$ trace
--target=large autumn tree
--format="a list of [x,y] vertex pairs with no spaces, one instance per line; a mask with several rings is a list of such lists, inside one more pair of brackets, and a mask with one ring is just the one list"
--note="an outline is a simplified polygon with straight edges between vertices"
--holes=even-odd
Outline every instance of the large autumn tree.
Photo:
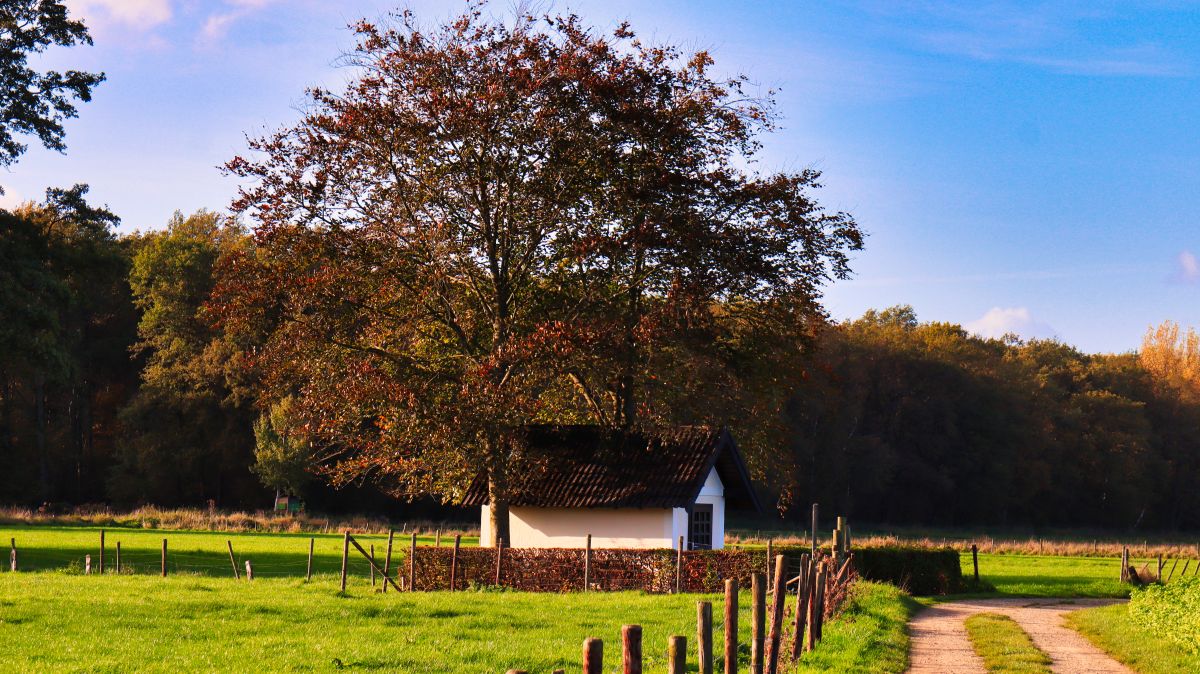
[[522,469],[522,429],[534,422],[584,421],[630,428],[661,423],[720,423],[778,408],[802,344],[822,315],[817,301],[822,283],[847,274],[847,251],[861,247],[861,235],[849,215],[824,212],[812,197],[817,173],[766,174],[751,171],[761,134],[772,129],[772,101],[750,95],[744,78],[717,79],[709,55],[642,43],[626,25],[605,36],[571,16],[494,18],[476,4],[460,17],[425,31],[408,12],[386,25],[359,22],[357,47],[345,58],[355,77],[343,91],[312,90],[301,122],[251,144],[252,153],[227,164],[246,184],[234,208],[254,223],[256,246],[226,267],[215,302],[226,329],[271,332],[253,362],[265,376],[265,404],[290,398],[287,421],[322,449],[318,460],[336,481],[372,477],[407,495],[432,493],[453,500],[476,475],[487,476],[497,537],[507,536],[508,476]]

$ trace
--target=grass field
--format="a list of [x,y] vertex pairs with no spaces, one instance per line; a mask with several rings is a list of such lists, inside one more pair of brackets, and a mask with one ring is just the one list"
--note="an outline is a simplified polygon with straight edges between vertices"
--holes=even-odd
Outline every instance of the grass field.
[[[1063,597],[1128,597],[1129,586],[1119,581],[1119,562],[1115,559],[1092,557],[1060,557],[1035,555],[981,554],[979,560],[981,579],[995,586],[995,592],[972,596]],[[968,552],[961,557],[964,579],[973,575],[972,557]]]
[[[120,541],[122,549],[122,566],[139,573],[159,573],[161,565],[161,545],[164,538],[168,539],[168,572],[218,576],[232,576],[226,541],[231,542],[240,568],[244,568],[244,560],[251,559],[256,577],[301,578],[305,574],[309,539],[314,539],[314,574],[340,572],[343,539],[342,534],[210,532],[111,528],[106,530],[106,566],[108,570],[115,568],[115,544]],[[94,565],[98,565],[100,527],[28,525],[0,526],[0,548],[15,539],[19,554],[19,565],[22,570],[81,569],[85,555],[92,554]],[[356,535],[355,539],[365,548],[374,543],[381,565],[388,537],[378,534]],[[350,574],[367,575],[370,568],[363,557],[351,549]],[[406,552],[410,542],[409,536],[396,536],[394,556],[397,560]],[[435,537],[423,536],[418,539],[418,545],[432,545]],[[477,545],[477,538],[463,538],[463,545]],[[452,538],[443,537],[442,545],[452,545]]]
[[1200,654],[1188,652],[1179,644],[1154,630],[1148,629],[1130,616],[1128,605],[1120,604],[1072,612],[1066,616],[1067,623],[1107,653],[1141,674],[1174,674],[1184,672],[1200,672]]
[[1050,674],[1051,659],[1034,645],[1027,633],[1010,617],[993,613],[982,613],[966,618],[965,625],[970,640],[977,654],[983,659],[988,672],[1008,674]]
[[858,584],[839,617],[826,626],[820,646],[815,650],[802,656],[797,672],[850,672],[883,674],[904,671],[907,665],[909,638],[906,629],[907,622],[919,607],[918,603],[891,585],[865,582]]

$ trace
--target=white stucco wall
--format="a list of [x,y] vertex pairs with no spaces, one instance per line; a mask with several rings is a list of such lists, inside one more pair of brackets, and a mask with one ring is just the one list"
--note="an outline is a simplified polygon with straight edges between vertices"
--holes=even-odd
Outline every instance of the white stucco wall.
[[[505,543],[511,547],[585,547],[587,534],[592,534],[592,548],[677,548],[680,535],[687,546],[688,522],[687,510],[683,508],[664,509],[610,508],[550,508],[510,507],[509,524],[511,541]],[[721,482],[714,469],[709,475],[696,502],[713,505],[713,548],[724,548],[725,501]],[[486,505],[481,508],[481,545],[488,545],[491,539],[490,508]]]

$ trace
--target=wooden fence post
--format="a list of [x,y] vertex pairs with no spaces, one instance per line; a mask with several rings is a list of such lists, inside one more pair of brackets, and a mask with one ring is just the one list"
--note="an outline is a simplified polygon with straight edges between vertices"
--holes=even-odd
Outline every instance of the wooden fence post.
[[584,572],[583,591],[586,592],[590,591],[590,579],[592,548],[592,535],[587,533],[584,560]]
[[389,578],[394,536],[394,530],[389,527],[388,541],[385,556],[385,561],[383,569],[383,574],[385,577],[383,584],[383,592],[386,593],[388,588],[387,578]]
[[702,601],[697,603],[697,647],[698,669],[699,674],[713,674],[712,614],[712,602]]
[[411,592],[415,591],[415,577],[416,571],[415,566],[416,562],[417,540],[417,535],[414,531],[411,535],[410,541],[409,564],[409,584],[408,591]]
[[161,559],[161,576],[166,577],[168,572],[167,569],[167,549],[168,543],[166,538],[162,538]]
[[821,565],[818,569],[815,580],[816,592],[812,601],[816,604],[816,620],[814,630],[815,643],[819,643],[823,637],[823,629],[827,575],[825,566]]
[[676,564],[675,585],[674,591],[677,594],[681,592],[681,584],[683,559],[684,537],[679,535]]
[[370,553],[369,557],[371,562],[370,567],[370,578],[371,586],[374,587],[376,583],[375,570],[375,547],[373,543],[369,545],[370,549]]
[[1172,578],[1178,564],[1178,558],[1174,559],[1170,570],[1168,573],[1166,581],[1169,582]]
[[348,529],[344,533],[343,550],[341,570],[340,581],[340,590],[343,594],[346,590],[348,566],[348,556],[350,540],[350,533]]
[[765,563],[764,566],[764,573],[768,579],[772,578],[772,569],[774,556],[773,555],[773,543],[772,539],[768,539],[767,542]]
[[122,571],[121,560],[121,542],[118,540],[115,547],[116,551],[115,556],[116,574],[120,575]]
[[972,544],[972,554],[974,574],[974,581],[977,587],[980,581],[979,573],[978,554],[978,544]]
[[736,578],[725,580],[724,629],[724,674],[736,674],[738,663],[738,582]]
[[812,532],[811,555],[815,560],[816,556],[818,543],[818,518],[819,508],[817,503],[812,504],[811,520]]
[[805,621],[807,610],[808,588],[812,561],[810,556],[806,554],[801,556],[800,573],[797,580],[797,592],[794,625],[794,638],[792,643],[791,660],[795,661],[800,657],[805,633]]
[[594,638],[586,638],[583,643],[583,674],[603,674],[603,645],[602,640]]
[[103,575],[104,571],[105,534],[105,529],[100,529],[100,548],[98,562],[98,573]]
[[236,580],[240,580],[239,575],[238,568],[236,563],[231,541],[227,539],[227,544],[229,556],[234,575]]
[[1163,554],[1159,553],[1157,557],[1157,564],[1156,581],[1161,581],[1162,577],[1162,573],[1164,566]]
[[251,561],[247,559],[245,562],[245,576],[248,582],[253,580],[253,573]]
[[441,535],[440,527],[436,529],[435,540],[435,547],[440,547]]
[[623,625],[622,630],[622,674],[642,674],[643,669],[642,646],[642,627],[637,625]]
[[502,576],[503,548],[504,542],[502,537],[497,537],[496,542],[496,561],[494,581],[494,586],[500,587]]
[[778,671],[779,651],[781,643],[784,602],[786,595],[785,585],[786,559],[784,555],[776,555],[775,562],[771,617],[767,649],[767,658],[765,674],[774,674]]
[[306,570],[306,581],[311,581],[313,562],[313,557],[315,541],[315,537],[310,537],[310,544],[308,550]]
[[684,674],[686,667],[686,638],[683,636],[675,635],[669,637],[667,654],[668,660],[668,674]]
[[85,575],[91,575],[92,559],[91,554],[85,554]]
[[456,533],[452,555],[450,577],[450,590],[451,592],[455,591],[457,582],[457,563],[461,540],[461,535]]
[[18,571],[18,559],[17,548],[15,544],[15,538],[11,538],[10,559],[10,570],[14,572]]
[[765,600],[765,577],[760,573],[752,573],[752,614],[751,669],[752,674],[763,674],[764,656],[763,650],[764,644]]

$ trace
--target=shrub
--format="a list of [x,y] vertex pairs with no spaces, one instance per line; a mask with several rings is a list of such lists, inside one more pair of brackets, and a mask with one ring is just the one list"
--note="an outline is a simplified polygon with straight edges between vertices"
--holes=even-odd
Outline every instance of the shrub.
[[1154,584],[1143,588],[1133,590],[1128,610],[1132,617],[1155,633],[1163,635],[1178,643],[1192,653],[1200,653],[1200,579],[1191,578],[1163,585]]
[[962,591],[964,587],[959,553],[951,548],[932,549],[909,547],[878,547],[874,548],[861,548],[854,551],[856,567],[861,576],[869,580],[892,583],[916,595],[944,595]]

